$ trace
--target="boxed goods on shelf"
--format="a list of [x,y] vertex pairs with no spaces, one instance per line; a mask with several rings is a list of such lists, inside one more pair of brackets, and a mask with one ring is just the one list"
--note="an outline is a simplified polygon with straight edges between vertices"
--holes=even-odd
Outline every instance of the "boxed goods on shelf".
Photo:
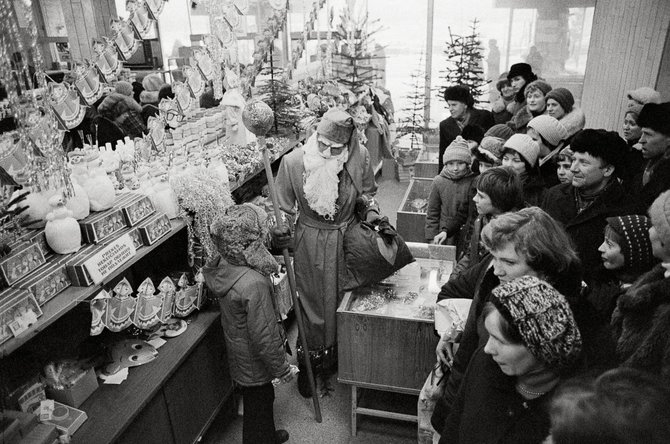
[[79,222],[82,230],[82,237],[85,243],[99,243],[120,231],[127,226],[121,208],[112,208],[105,211],[93,213]]
[[0,271],[4,286],[13,284],[41,266],[46,262],[42,249],[37,243],[29,242],[25,242],[18,245],[5,257],[0,260]]
[[132,227],[136,225],[143,220],[156,212],[153,204],[149,197],[143,194],[137,193],[124,193],[117,196],[117,197],[114,203],[114,208],[120,208],[126,221],[127,226]]
[[16,282],[13,286],[17,288],[28,290],[35,298],[40,306],[45,304],[45,303],[70,286],[71,282],[66,270],[65,264],[58,261],[51,261],[45,266],[20,281]]
[[162,212],[151,217],[138,226],[139,231],[146,246],[147,245],[151,245],[159,239],[170,232],[172,227],[169,218]]

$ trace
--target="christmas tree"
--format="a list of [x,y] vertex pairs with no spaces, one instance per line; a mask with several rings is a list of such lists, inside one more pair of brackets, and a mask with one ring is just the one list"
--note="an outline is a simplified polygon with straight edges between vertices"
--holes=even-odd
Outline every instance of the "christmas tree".
[[274,66],[271,49],[269,67],[264,68],[261,73],[266,79],[258,84],[257,91],[258,97],[266,103],[274,111],[274,124],[268,135],[288,135],[293,132],[297,137],[302,129],[301,122],[305,114],[301,109],[299,94],[296,88],[289,84],[286,74],[283,69]]
[[472,21],[469,34],[464,36],[453,34],[449,26],[450,41],[446,42],[447,48],[444,52],[447,58],[447,67],[443,74],[444,83],[438,92],[442,97],[445,89],[449,86],[457,85],[458,84],[468,86],[476,102],[479,102],[478,98],[485,92],[485,86],[488,82],[484,79],[483,62],[483,47],[477,29],[478,21],[476,18]]
[[338,82],[356,94],[360,94],[373,85],[374,81],[380,77],[372,63],[373,59],[378,58],[369,50],[375,46],[370,37],[381,29],[377,28],[371,32],[367,30],[371,25],[375,26],[378,20],[368,23],[368,13],[356,19],[347,7],[340,16],[340,22],[334,32],[336,47],[332,60],[334,75]]
[[422,134],[426,131],[424,118],[425,96],[424,90],[425,80],[425,72],[422,53],[420,57],[419,66],[420,67],[410,73],[411,82],[406,84],[411,88],[409,93],[404,98],[407,106],[399,110],[400,117],[397,127],[397,133],[398,137],[409,136],[409,150],[419,149],[422,144]]

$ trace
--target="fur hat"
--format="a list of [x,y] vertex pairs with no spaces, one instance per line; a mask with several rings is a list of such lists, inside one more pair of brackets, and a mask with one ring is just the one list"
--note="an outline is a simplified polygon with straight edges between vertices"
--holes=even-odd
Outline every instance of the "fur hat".
[[649,103],[645,104],[640,113],[637,122],[640,127],[650,128],[665,135],[670,136],[670,102],[660,103],[661,104],[653,103]]
[[629,149],[627,144],[616,132],[603,129],[595,129],[587,128],[576,133],[571,142],[571,148],[573,152],[586,153],[594,157],[601,159],[615,168],[614,174],[619,178],[626,177]]
[[565,113],[569,113],[572,109],[575,102],[574,97],[570,91],[565,88],[560,87],[550,90],[546,95],[547,100],[551,98],[557,102],[563,109]]
[[464,85],[454,85],[456,86],[447,87],[444,92],[444,97],[445,101],[458,101],[464,103],[470,109],[474,104],[474,100],[468,87]]
[[646,271],[652,268],[656,261],[653,256],[651,242],[648,233],[651,223],[647,217],[640,215],[626,215],[606,218],[606,222],[611,228],[621,239],[620,246],[624,261],[625,268],[632,271]]
[[498,166],[502,164],[501,159],[502,158],[503,146],[505,142],[503,139],[497,137],[489,136],[485,136],[482,140],[477,150],[487,159],[486,161]]
[[520,76],[524,78],[527,82],[531,82],[536,79],[536,75],[533,73],[532,68],[528,63],[517,63],[512,65],[507,76],[510,81],[515,77]]
[[111,120],[114,120],[123,114],[129,111],[133,111],[137,113],[141,113],[142,109],[140,105],[131,98],[125,95],[117,93],[111,93],[104,98],[104,99],[97,108],[98,113]]
[[661,96],[659,92],[650,87],[639,87],[638,89],[627,91],[627,98],[630,100],[634,100],[644,105],[649,103],[653,103],[657,104],[661,103]]
[[568,137],[567,131],[562,123],[552,116],[542,114],[531,119],[527,126],[534,129],[553,147],[557,147],[561,141],[565,141]]
[[536,80],[526,85],[524,94],[527,97],[529,93],[535,90],[539,90],[545,97],[552,89],[551,85],[543,80]]
[[639,118],[639,116],[644,106],[644,105],[637,104],[633,104],[628,107],[628,108],[625,113],[625,115],[629,114],[633,114],[635,117],[636,123]]
[[496,88],[502,95],[502,88],[506,86],[510,86],[510,81],[508,78],[508,72],[503,72],[499,77],[496,84]]
[[250,203],[228,207],[223,214],[216,218],[210,227],[211,237],[221,257],[231,264],[249,266],[267,277],[278,270],[278,265],[276,261],[264,245],[268,230],[266,223],[267,215],[260,207]]
[[502,124],[495,124],[484,133],[484,137],[490,136],[500,138],[506,141],[515,133],[508,125]]
[[115,86],[115,92],[131,97],[133,96],[133,87],[129,82],[125,81],[119,81]]
[[517,328],[525,345],[534,356],[545,364],[549,369],[560,370],[568,369],[574,365],[580,354],[582,346],[582,338],[572,311],[565,297],[547,283],[535,277],[529,276],[524,276],[498,286],[492,292],[492,301],[502,316]]
[[317,133],[336,143],[348,144],[354,129],[354,124],[352,116],[346,112],[336,108],[332,108],[325,113],[317,126]]
[[670,190],[668,190],[659,195],[652,204],[649,209],[649,216],[652,224],[656,229],[663,243],[667,243],[670,242]]
[[536,165],[540,150],[539,146],[531,137],[526,134],[514,134],[504,143],[503,150],[508,148],[518,152],[520,156],[526,160],[531,167],[535,167]]
[[452,142],[445,150],[443,157],[443,164],[447,165],[446,164],[451,161],[459,161],[464,162],[469,165],[471,164],[471,160],[470,151],[467,143],[461,136],[457,136]]
[[142,81],[142,85],[144,89],[140,94],[140,103],[150,103],[155,104],[159,102],[158,93],[162,86],[166,84],[159,75],[155,74],[148,74]]

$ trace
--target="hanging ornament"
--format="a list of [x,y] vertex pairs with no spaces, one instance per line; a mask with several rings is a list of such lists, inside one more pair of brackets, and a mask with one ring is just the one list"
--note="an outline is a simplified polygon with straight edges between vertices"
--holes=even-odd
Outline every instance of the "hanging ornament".
[[119,53],[124,60],[128,60],[138,50],[141,45],[141,40],[138,39],[135,31],[131,25],[125,20],[117,18],[110,19],[110,26],[114,33],[113,40]]
[[118,55],[113,41],[106,37],[94,38],[92,41],[92,47],[94,55],[94,62],[103,77],[103,82],[110,83],[116,80],[122,69],[122,62],[118,59]]
[[182,69],[186,79],[186,83],[192,95],[195,99],[199,99],[203,92],[205,87],[205,83],[201,74],[197,67],[193,67],[189,65],[185,65]]
[[165,121],[161,118],[150,116],[147,123],[148,133],[149,138],[151,139],[151,143],[155,150],[159,152],[163,152],[165,148],[164,146],[165,136]]
[[108,329],[114,332],[118,332],[128,327],[132,324],[132,316],[135,310],[136,304],[136,299],[131,296],[132,292],[132,288],[128,280],[124,278],[113,289],[114,296],[108,302],[107,306],[106,319],[105,323]]
[[175,99],[177,102],[182,113],[187,114],[194,102],[190,90],[187,85],[181,82],[175,81],[172,85],[172,90],[175,95]]
[[146,4],[151,12],[153,16],[154,20],[155,18],[156,20],[163,10],[164,7],[167,0],[146,0]]
[[203,78],[208,81],[214,79],[214,63],[212,59],[209,54],[205,51],[196,48],[193,52],[193,57],[196,62],[196,66]]
[[176,128],[180,124],[184,117],[184,115],[180,108],[178,101],[174,98],[163,98],[159,104],[159,114],[166,124],[172,128]]
[[49,103],[53,109],[54,115],[64,130],[74,128],[80,124],[85,116],[85,108],[81,103],[76,89],[67,83],[50,83],[48,89]]
[[158,324],[161,320],[161,314],[163,299],[161,295],[155,295],[155,288],[150,278],[146,278],[139,286],[137,292],[137,303],[134,314],[133,321],[134,325],[141,329],[148,329]]
[[129,20],[141,38],[147,38],[150,33],[153,29],[153,25],[155,24],[155,20],[151,19],[151,13],[146,3],[142,0],[126,0],[126,9],[129,13]]
[[102,97],[104,92],[98,69],[87,60],[75,62],[73,72],[75,79],[74,84],[85,103],[89,105],[92,105]]

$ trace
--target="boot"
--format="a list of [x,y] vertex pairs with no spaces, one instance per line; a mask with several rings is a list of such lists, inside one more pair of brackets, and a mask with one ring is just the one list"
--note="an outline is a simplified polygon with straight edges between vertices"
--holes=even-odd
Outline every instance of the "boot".
[[312,388],[309,382],[309,379],[307,373],[307,368],[302,362],[299,366],[299,371],[297,380],[297,384],[299,392],[304,398],[312,398]]

